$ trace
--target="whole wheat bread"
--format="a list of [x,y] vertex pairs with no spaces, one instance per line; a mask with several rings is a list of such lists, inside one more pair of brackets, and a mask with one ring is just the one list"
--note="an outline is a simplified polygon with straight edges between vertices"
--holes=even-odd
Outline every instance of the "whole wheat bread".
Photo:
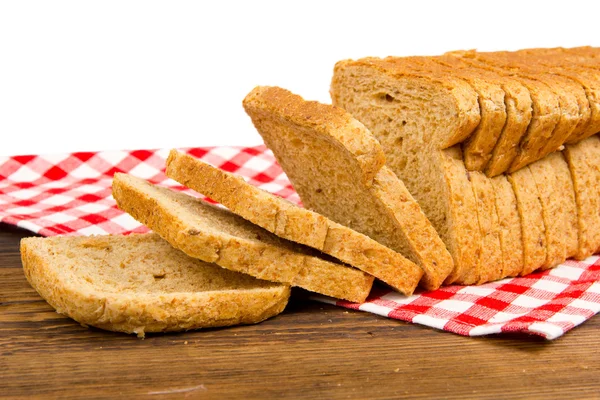
[[[160,235],[172,245],[193,257],[262,279],[301,287],[307,290],[338,298],[356,302],[363,302],[369,294],[374,277],[351,267],[322,258],[321,254],[309,248],[284,240],[228,211],[191,196],[151,184],[139,178],[124,174],[116,173],[113,182],[113,195],[119,207]],[[412,288],[403,288],[408,293],[412,293]]]
[[288,286],[260,280],[189,257],[174,248],[154,233],[124,236],[118,235],[83,237],[24,238],[21,242],[21,255],[25,274],[32,287],[55,309],[82,324],[109,330],[136,334],[142,338],[146,332],[161,332],[180,331],[203,328],[257,323],[280,313],[286,306],[290,293]]
[[397,284],[398,280],[403,281],[402,271],[414,268],[413,263],[397,253],[372,239],[345,226],[338,224],[315,212],[295,205],[279,197],[246,183],[242,178],[212,166],[199,160],[192,156],[172,150],[167,160],[166,174],[171,178],[222,204],[234,213],[282,238],[312,247],[366,272],[393,286]]
[[[244,107],[267,145],[272,151],[299,194],[305,206],[322,214],[336,222],[349,227],[374,239],[386,246],[406,256],[421,267],[424,272],[423,286],[427,288],[437,288],[453,269],[452,259],[436,232],[402,182],[384,165],[385,157],[379,143],[364,126],[343,110],[332,106],[304,100],[284,89],[273,87],[256,87],[244,100]],[[412,268],[404,274],[414,284],[420,277],[421,271],[417,268]]]

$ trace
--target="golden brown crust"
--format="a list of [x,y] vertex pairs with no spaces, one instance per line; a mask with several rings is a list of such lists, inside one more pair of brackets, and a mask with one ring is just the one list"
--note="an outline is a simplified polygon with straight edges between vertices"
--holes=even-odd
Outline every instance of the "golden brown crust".
[[[358,165],[354,153],[346,150],[348,139],[361,143],[367,139],[378,147],[377,152],[381,151],[378,143],[362,125],[360,131],[352,127],[360,123],[351,118],[348,126],[335,129],[344,130],[344,134],[322,133],[297,122],[299,118],[290,118],[290,111],[298,107],[287,103],[264,102],[261,92],[282,92],[289,101],[304,102],[301,97],[293,95],[281,88],[266,88],[261,91],[255,90],[244,100],[244,106],[267,145],[273,152],[295,187],[306,206],[317,211],[335,221],[365,234],[408,257],[422,267],[427,277],[423,282],[424,287],[435,288],[441,283],[440,275],[446,274],[452,264],[452,258],[432,228],[415,234],[413,221],[419,221],[418,225],[430,226],[429,222],[401,182],[391,171],[380,173],[385,170],[378,164],[368,171],[377,173],[369,186],[361,183],[360,175],[364,169],[363,164]],[[399,208],[389,207],[389,201],[383,200],[385,196],[404,196],[406,201],[415,205],[403,209],[411,214],[404,216],[395,215]],[[429,236],[430,247],[418,244],[422,236]],[[409,275],[413,281],[419,274],[413,267]],[[321,112],[326,112],[331,106],[322,105]],[[336,137],[336,142],[331,142],[332,137]],[[390,183],[391,175],[395,184]]]
[[336,223],[313,211],[301,208],[283,199],[248,184],[241,178],[205,163],[189,155],[172,150],[167,161],[167,176],[221,203],[240,216],[285,239],[315,248],[376,277],[393,286],[406,281],[408,277],[397,274],[400,266],[402,271],[411,271],[414,267],[411,262],[399,254],[370,238],[351,229]]
[[299,96],[278,87],[256,87],[246,97],[243,102],[245,108],[259,108],[267,112],[280,114],[280,116],[301,127],[313,129],[325,138],[329,137],[334,145],[339,146],[341,150],[349,152],[357,161],[363,172],[363,183],[369,187],[374,176],[385,163],[385,156],[376,139],[370,135],[365,135],[366,128],[342,109],[337,107],[323,104],[313,101],[305,101]]
[[479,123],[481,118],[477,94],[467,82],[446,75],[442,76],[438,75],[418,73],[407,71],[400,59],[396,57],[390,57],[383,59],[370,57],[357,60],[346,60],[338,62],[335,67],[336,70],[348,67],[359,67],[374,68],[383,73],[395,78],[407,78],[414,80],[415,86],[424,85],[431,85],[436,86],[447,93],[454,103],[456,126],[453,131],[447,132],[442,136],[434,139],[440,149],[448,148],[467,139],[472,133]]
[[[229,212],[187,195],[152,185],[140,179],[123,174],[115,174],[113,182],[113,195],[119,207],[160,235],[172,245],[190,256],[209,262],[213,262],[227,269],[245,273],[256,278],[298,286],[310,291],[355,302],[361,302],[365,300],[371,289],[373,277],[353,268],[319,258],[316,253],[307,248],[285,241]],[[413,292],[407,289],[408,294]]]
[[[147,234],[138,236],[87,238],[67,237],[45,238],[26,238],[21,241],[21,255],[25,275],[32,286],[57,312],[67,315],[82,324],[113,331],[138,334],[142,338],[146,332],[165,332],[244,324],[258,323],[283,311],[291,292],[288,286],[272,284],[268,286],[261,284],[253,288],[249,285],[235,289],[198,292],[176,292],[164,293],[158,292],[122,293],[103,290],[99,288],[89,289],[76,284],[76,279],[57,262],[57,256],[49,243],[53,242],[72,243],[71,247],[75,253],[83,238],[88,241],[117,242],[122,245],[135,240],[156,241],[156,234]],[[162,256],[167,260],[176,249],[166,250],[162,248]],[[219,274],[220,268],[211,268],[210,273]],[[91,271],[98,270],[90,266]]]

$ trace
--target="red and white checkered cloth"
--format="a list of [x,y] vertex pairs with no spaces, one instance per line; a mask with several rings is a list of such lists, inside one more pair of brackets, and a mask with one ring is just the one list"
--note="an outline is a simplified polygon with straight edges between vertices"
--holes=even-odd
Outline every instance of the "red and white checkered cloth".
[[[451,286],[407,297],[385,288],[376,286],[365,304],[356,304],[315,295],[313,299],[348,308],[371,312],[391,318],[417,323],[463,335],[474,336],[506,332],[522,332],[554,339],[600,312],[600,257],[594,256],[582,262],[568,261],[552,270],[477,286]],[[114,234],[132,232],[146,232],[146,228],[118,209],[111,195],[111,183],[114,172],[126,172],[158,184],[193,193],[164,175],[164,167],[168,150],[138,150],[130,151],[93,152],[0,158],[0,221],[18,226],[46,236],[65,235]],[[299,199],[271,153],[263,146],[246,148],[232,147],[197,148],[186,150],[191,154],[223,169],[246,177],[252,184],[297,203]]]

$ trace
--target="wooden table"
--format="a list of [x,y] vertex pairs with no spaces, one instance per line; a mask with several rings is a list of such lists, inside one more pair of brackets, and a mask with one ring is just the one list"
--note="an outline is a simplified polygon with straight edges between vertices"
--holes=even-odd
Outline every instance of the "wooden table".
[[0,397],[74,398],[78,397],[219,398],[428,398],[600,398],[600,320],[597,316],[552,343],[538,337],[509,335],[469,338],[360,312],[356,312],[295,298],[280,316],[257,325],[162,335],[148,335],[144,341],[134,336],[84,328],[68,318],[57,314],[28,284],[22,272],[18,248],[20,238],[31,234],[0,223]]

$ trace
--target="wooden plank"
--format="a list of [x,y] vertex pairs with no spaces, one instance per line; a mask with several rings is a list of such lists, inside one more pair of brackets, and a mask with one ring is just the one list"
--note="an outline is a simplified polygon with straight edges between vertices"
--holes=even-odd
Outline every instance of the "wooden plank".
[[148,335],[144,341],[131,336],[82,327],[68,318],[58,314],[29,287],[22,272],[18,251],[19,238],[30,234],[0,225],[0,397],[36,396],[40,398],[121,397],[181,398],[185,396],[207,398],[264,398],[268,397],[351,398],[587,398],[600,396],[600,335],[600,319],[595,317],[552,343],[537,337],[514,335],[468,338],[411,324],[304,300],[303,293],[297,292],[284,314],[260,324],[165,335]]

